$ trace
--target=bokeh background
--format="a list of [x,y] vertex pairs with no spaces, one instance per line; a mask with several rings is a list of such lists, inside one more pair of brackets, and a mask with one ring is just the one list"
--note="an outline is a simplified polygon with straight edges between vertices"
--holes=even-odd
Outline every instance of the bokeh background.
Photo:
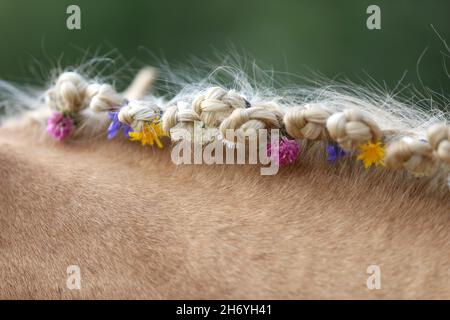
[[[404,82],[428,87],[447,96],[450,92],[450,80],[445,68],[445,54],[449,54],[435,30],[445,39],[450,39],[450,0],[340,0],[200,0],[25,0],[0,0],[0,78],[15,81],[34,81],[30,75],[30,67],[38,65],[43,69],[51,67],[58,60],[64,65],[76,64],[86,50],[94,51],[99,48],[115,48],[127,59],[133,59],[153,65],[155,57],[163,57],[170,63],[183,63],[192,55],[202,58],[211,58],[215,52],[225,52],[233,45],[277,70],[301,74],[307,69],[332,77],[343,74],[356,82],[363,82],[370,77],[392,89],[407,71]],[[382,29],[371,31],[366,28],[366,9],[371,3],[381,6]],[[66,28],[66,7],[71,4],[78,4],[81,10],[82,29],[71,31]]]

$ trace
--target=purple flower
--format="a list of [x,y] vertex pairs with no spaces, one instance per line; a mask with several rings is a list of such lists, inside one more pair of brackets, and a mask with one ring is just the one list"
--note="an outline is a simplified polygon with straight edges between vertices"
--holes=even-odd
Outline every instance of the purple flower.
[[346,156],[348,153],[342,149],[339,145],[335,144],[331,144],[326,147],[327,154],[328,152],[328,156],[327,160],[334,163],[338,160],[338,158]]
[[[294,140],[290,140],[286,138],[282,138],[279,143],[278,153],[279,155],[279,165],[281,166],[285,166],[295,162],[300,152],[300,147],[298,143]],[[272,154],[272,148],[271,144],[268,144],[267,151],[269,158]],[[276,149],[273,150],[276,152]]]
[[108,129],[108,139],[111,139],[115,137],[120,129],[122,129],[123,133],[127,138],[129,134],[129,132],[133,131],[131,127],[119,121],[118,116],[119,112],[109,112],[109,118],[111,119],[111,123]]
[[58,140],[61,141],[70,134],[74,127],[74,120],[70,117],[59,112],[54,112],[50,117],[47,122],[47,131],[49,135]]

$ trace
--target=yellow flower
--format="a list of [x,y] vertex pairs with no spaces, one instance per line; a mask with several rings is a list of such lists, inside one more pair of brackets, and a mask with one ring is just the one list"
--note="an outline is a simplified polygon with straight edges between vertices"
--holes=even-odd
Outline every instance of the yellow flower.
[[131,141],[140,141],[144,145],[149,145],[153,146],[155,143],[159,148],[163,148],[163,144],[161,142],[159,138],[160,137],[165,135],[160,122],[159,121],[155,122],[148,123],[148,122],[144,124],[142,130],[139,132],[129,132],[129,136]]
[[384,160],[385,151],[384,147],[380,141],[378,141],[374,143],[373,142],[369,142],[365,144],[360,146],[359,148],[361,152],[358,156],[357,159],[363,161],[364,165],[366,169],[372,165],[378,166],[379,165],[384,165],[383,158]]

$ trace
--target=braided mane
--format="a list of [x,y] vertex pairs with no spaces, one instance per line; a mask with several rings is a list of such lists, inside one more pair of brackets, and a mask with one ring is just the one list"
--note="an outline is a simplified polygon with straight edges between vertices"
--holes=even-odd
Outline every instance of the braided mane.
[[[188,84],[171,97],[160,97],[146,94],[155,77],[154,69],[147,68],[140,72],[128,90],[121,94],[116,91],[113,85],[88,79],[75,71],[62,72],[44,94],[43,117],[51,127],[49,133],[55,133],[62,118],[66,117],[74,120],[65,122],[65,131],[58,131],[57,139],[76,139],[80,132],[88,128],[93,132],[98,129],[103,130],[106,125],[114,129],[125,127],[132,140],[138,140],[145,144],[159,143],[159,138],[165,135],[177,141],[177,130],[188,130],[192,133],[197,123],[216,140],[220,140],[226,144],[234,144],[228,138],[226,132],[231,130],[241,137],[262,129],[276,129],[281,131],[285,141],[310,142],[323,141],[335,155],[345,154],[356,155],[368,167],[372,165],[405,170],[416,176],[431,176],[447,172],[450,168],[450,128],[446,113],[435,111],[424,111],[388,97],[383,98],[365,91],[344,90],[331,86],[312,89],[301,88],[289,91],[254,88],[238,72],[236,82],[242,84],[231,89],[216,85],[211,81],[203,80],[196,84]],[[55,119],[50,116],[50,112],[59,113]],[[290,154],[289,161],[295,161],[295,157]],[[114,119],[111,124],[107,115]],[[73,124],[73,130],[66,129]]]

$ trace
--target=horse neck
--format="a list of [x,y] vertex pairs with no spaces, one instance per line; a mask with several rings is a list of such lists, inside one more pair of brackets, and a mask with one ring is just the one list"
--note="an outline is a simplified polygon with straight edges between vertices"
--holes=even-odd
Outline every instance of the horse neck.
[[[170,159],[170,149],[155,150],[121,140],[86,139],[78,142],[59,144],[46,141],[37,142],[35,133],[21,127],[0,128],[0,190],[2,237],[15,245],[5,245],[0,263],[5,265],[25,256],[32,271],[52,279],[74,261],[82,265],[85,278],[99,286],[109,283],[108,275],[97,274],[95,270],[104,270],[106,261],[121,285],[111,288],[107,295],[111,297],[122,297],[128,294],[138,297],[188,297],[229,298],[260,297],[265,298],[368,297],[372,294],[364,286],[365,269],[371,264],[379,263],[389,281],[384,286],[393,289],[376,292],[379,297],[449,297],[448,287],[440,280],[444,274],[448,279],[449,224],[449,196],[428,191],[426,186],[412,182],[400,174],[366,172],[346,164],[333,166],[306,156],[291,167],[282,168],[276,176],[261,176],[258,166],[240,165],[193,165],[175,166]],[[35,296],[58,294],[43,280],[37,280]],[[94,298],[98,293],[94,285],[79,294]],[[20,271],[6,275],[13,282],[21,282]],[[222,277],[228,282],[212,288],[209,284]],[[139,283],[139,290],[130,290],[133,283]],[[63,291],[63,295],[73,296],[79,293]],[[274,290],[265,291],[269,280]],[[427,278],[427,288],[420,287]]]

